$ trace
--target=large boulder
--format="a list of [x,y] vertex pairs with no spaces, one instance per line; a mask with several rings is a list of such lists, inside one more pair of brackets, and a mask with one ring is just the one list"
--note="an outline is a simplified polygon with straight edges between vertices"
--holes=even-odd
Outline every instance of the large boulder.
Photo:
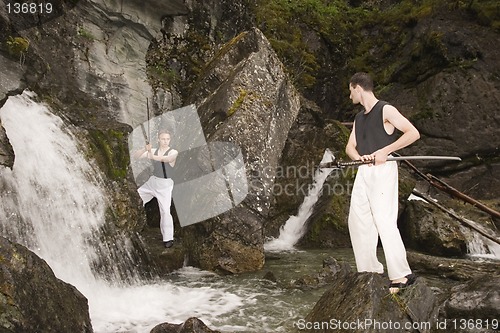
[[240,34],[221,48],[220,52],[210,63],[193,91],[190,101],[198,106],[198,112],[208,141],[230,142],[239,146],[243,154],[247,172],[248,194],[239,207],[208,222],[202,227],[187,228],[185,233],[195,240],[191,243],[191,259],[207,269],[221,269],[231,272],[237,272],[260,269],[264,264],[262,223],[269,214],[273,196],[272,192],[278,165],[289,131],[298,113],[300,104],[298,95],[266,38],[257,28]]
[[462,257],[467,253],[467,247],[466,238],[459,226],[459,223],[448,215],[429,203],[419,200],[412,200],[407,203],[406,208],[402,214],[400,226],[401,233],[408,247],[430,255]]
[[47,263],[23,246],[11,242],[5,238],[0,237],[0,331],[7,333],[36,332],[73,332],[86,333],[93,332],[89,315],[87,299],[74,287],[56,278]]
[[184,323],[180,324],[176,324],[164,323],[158,325],[153,328],[150,333],[219,333],[221,332],[212,330],[205,325],[200,319],[193,317],[187,319]]
[[451,289],[451,295],[444,304],[442,311],[442,316],[448,320],[448,327],[455,328],[460,332],[488,331],[488,329],[494,330],[493,324],[498,330],[498,315],[500,312],[500,276],[483,275]]
[[[309,332],[339,332],[343,331],[356,332],[379,332],[385,330],[395,332],[413,332],[414,325],[420,323],[434,323],[437,316],[436,299],[430,288],[418,280],[415,284],[406,289],[402,294],[390,295],[388,287],[388,280],[376,273],[347,273],[339,276],[331,285],[304,320],[297,322],[298,329],[305,329]],[[421,332],[430,332],[430,327],[419,327]]]

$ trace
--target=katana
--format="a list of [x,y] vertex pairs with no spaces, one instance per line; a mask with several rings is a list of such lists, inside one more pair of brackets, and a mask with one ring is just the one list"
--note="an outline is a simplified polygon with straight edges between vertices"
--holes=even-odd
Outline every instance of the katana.
[[[394,161],[417,160],[440,160],[457,161],[461,161],[461,157],[449,156],[389,156],[386,161]],[[372,164],[375,160],[365,160],[367,161],[359,160],[355,160],[353,161],[349,161],[345,162],[341,161],[335,161],[320,163],[319,168],[342,168],[367,164]]]
[[143,123],[140,124],[142,132],[146,142],[146,145],[149,144],[150,130],[150,122],[149,107],[148,98],[146,98],[147,110],[147,123],[148,129],[147,134],[143,124]]

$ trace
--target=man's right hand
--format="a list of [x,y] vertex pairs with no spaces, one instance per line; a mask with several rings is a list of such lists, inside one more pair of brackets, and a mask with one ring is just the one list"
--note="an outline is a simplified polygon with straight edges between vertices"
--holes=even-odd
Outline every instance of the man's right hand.
[[372,161],[372,163],[368,165],[370,165],[370,166],[374,164],[375,164],[375,155],[373,154],[369,154],[371,155],[364,155],[360,156],[360,158],[359,159],[366,162],[367,161]]

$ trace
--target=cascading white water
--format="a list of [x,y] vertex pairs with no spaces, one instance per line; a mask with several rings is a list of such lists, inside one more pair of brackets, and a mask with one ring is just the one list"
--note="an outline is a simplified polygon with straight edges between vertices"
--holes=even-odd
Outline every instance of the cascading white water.
[[[471,257],[500,260],[500,245],[494,242],[483,236],[479,233],[468,228],[462,225],[459,226],[461,231],[465,236],[466,240],[467,252]],[[407,200],[420,200],[426,202],[428,201],[418,196],[411,194]],[[472,225],[476,224],[476,222],[466,219],[468,223]]]
[[462,232],[467,236],[467,247],[468,253],[471,257],[500,260],[500,245],[490,240],[476,232],[472,232],[464,227],[461,227]]
[[[165,282],[150,284],[136,280],[128,284],[120,280],[120,274],[113,274],[113,268],[104,270],[108,276],[102,276],[93,269],[95,262],[103,258],[122,258],[115,265],[127,265],[130,249],[126,240],[114,240],[112,244],[104,244],[99,240],[100,230],[104,224],[107,199],[99,171],[86,160],[83,152],[71,130],[60,118],[52,114],[47,107],[33,101],[33,94],[25,91],[22,95],[10,97],[0,111],[0,118],[15,152],[15,161],[12,170],[0,166],[0,235],[24,245],[47,261],[58,278],[73,285],[87,297],[93,328],[96,333],[113,332],[148,332],[153,326],[166,321],[178,323],[192,316],[198,316],[207,323],[213,318],[242,305],[241,297],[217,288],[188,288]],[[134,274],[131,267],[129,273]]]
[[93,168],[82,156],[71,134],[62,130],[62,120],[49,113],[47,108],[38,105],[30,99],[30,94],[26,91],[22,96],[10,97],[2,109],[0,116],[15,153],[15,163],[13,169],[1,169],[2,182],[0,220],[2,224],[2,233],[10,239],[26,246],[46,260],[59,278],[82,285],[95,280],[91,270],[92,262],[96,260],[96,249],[90,243],[93,235],[104,222],[105,196],[97,185],[99,181]]
[[[280,231],[279,237],[264,244],[265,250],[270,252],[289,251],[294,250],[294,246],[305,233],[305,224],[313,212],[313,208],[322,192],[323,185],[329,175],[333,169],[329,168],[318,169],[314,173],[312,188],[310,186],[309,191],[299,209],[297,215],[291,216],[289,218],[281,228]],[[330,150],[327,149],[324,154],[321,163],[330,162],[334,160],[334,157]]]

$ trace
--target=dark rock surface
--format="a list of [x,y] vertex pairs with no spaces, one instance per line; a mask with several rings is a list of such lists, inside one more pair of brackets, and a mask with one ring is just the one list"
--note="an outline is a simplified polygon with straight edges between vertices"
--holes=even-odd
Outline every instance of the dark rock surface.
[[416,270],[436,277],[459,281],[466,281],[483,275],[496,276],[500,275],[500,265],[495,261],[489,261],[465,259],[456,259],[426,255],[417,252],[409,251],[407,253],[407,257],[411,267]]
[[184,323],[180,324],[176,324],[164,323],[158,325],[153,328],[150,333],[221,333],[218,331],[212,330],[205,325],[200,319],[194,317],[187,319]]
[[405,240],[405,243],[408,247],[431,255],[449,257],[463,257],[467,252],[467,248],[466,237],[460,228],[460,224],[450,216],[430,204],[420,200],[411,200],[407,204],[400,221],[399,226],[402,236]]
[[88,333],[93,332],[89,316],[87,300],[76,288],[56,278],[54,274],[46,262],[24,247],[11,242],[4,238],[0,237],[0,331],[7,333],[34,332],[73,332]]
[[7,135],[6,137],[5,129],[1,126],[1,122],[0,125],[0,165],[6,166],[7,167],[12,168],[12,167],[14,163],[14,152],[11,145],[10,144]]
[[[385,329],[401,332],[413,332],[411,325],[416,322],[434,322],[437,317],[436,298],[429,287],[417,279],[416,283],[406,289],[403,294],[391,295],[388,289],[388,280],[378,274],[372,273],[346,273],[338,276],[307,316],[304,323],[310,326],[306,331],[311,332],[339,332],[345,330],[352,332],[379,332]],[[430,332],[430,330],[423,330],[420,332]]]
[[[498,287],[500,282],[500,275],[493,276],[485,274],[471,280],[464,284],[452,288],[450,298],[444,304],[442,311],[444,317],[450,320],[456,319],[460,324],[473,331],[470,326],[464,325],[461,319],[473,323],[478,326],[473,328],[483,328],[485,332],[489,328],[493,328],[492,325],[494,321],[499,319],[498,316],[500,312],[500,291]],[[485,323],[490,323],[489,327]]]

